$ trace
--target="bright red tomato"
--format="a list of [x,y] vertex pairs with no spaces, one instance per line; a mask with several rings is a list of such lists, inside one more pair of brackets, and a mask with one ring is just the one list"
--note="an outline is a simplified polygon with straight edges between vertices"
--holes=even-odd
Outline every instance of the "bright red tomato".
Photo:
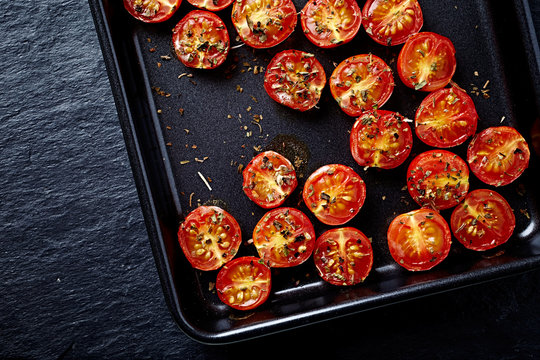
[[466,92],[456,87],[440,89],[429,94],[422,102],[416,113],[415,122],[415,131],[420,140],[429,145],[435,147],[444,148],[453,147],[461,144],[476,132],[478,116],[472,99],[468,96]]
[[216,287],[218,296],[223,303],[235,309],[242,310],[249,310],[257,307],[264,303],[267,299],[271,290],[271,271],[259,258],[248,256],[237,258],[222,267],[217,276]]
[[322,66],[318,60],[312,54],[296,50],[285,50],[275,55],[268,65],[264,80],[264,88],[271,98],[281,104],[296,110],[305,111],[314,107],[318,102],[321,96],[322,91],[326,83],[326,75]]
[[417,0],[368,0],[363,8],[364,26],[369,36],[379,44],[390,46],[404,43],[410,36],[419,32],[423,25],[423,16],[420,5]]
[[222,64],[226,59],[230,46],[228,33],[224,23],[216,14],[207,11],[195,10],[187,14],[176,26],[173,31],[173,44],[176,55],[183,64],[189,67],[195,68],[212,69]]
[[389,98],[393,91],[394,85],[394,81],[391,69],[383,60],[376,56],[371,54],[363,54],[351,57],[340,63],[334,70],[329,82],[331,92],[333,96],[345,113],[351,116],[359,116],[365,111],[380,108]]
[[124,0],[124,7],[133,17],[144,22],[151,23],[163,22],[169,19],[176,11],[183,0]]
[[232,15],[232,21],[242,41],[253,48],[270,48],[282,42],[293,32],[297,22],[297,16],[295,6],[291,0],[238,0],[233,2]]
[[253,242],[256,247],[260,257],[264,260],[265,264],[271,267],[290,267],[298,265],[306,261],[311,254],[315,245],[315,231],[309,219],[304,213],[296,209],[287,207],[274,209],[265,214],[255,227],[253,234]]
[[409,37],[399,54],[397,65],[398,73],[403,83],[407,86],[416,90],[427,91],[434,91],[445,87],[450,81],[455,72],[456,66],[455,49],[451,41],[446,37],[430,32],[421,32]]
[[390,254],[398,264],[411,271],[419,271],[428,270],[439,264],[448,256],[451,246],[451,232],[447,223],[443,217],[435,211],[423,208],[399,215],[391,222],[387,233],[387,237]]
[[501,186],[509,184],[518,178],[528,166],[530,155],[530,151],[527,143],[523,137],[516,129],[505,126],[488,128],[477,134],[473,139],[469,145],[467,153],[467,159],[472,172],[482,181],[487,184],[495,186]]
[[323,48],[332,48],[347,43],[353,39],[360,28],[362,21],[362,14],[356,0],[309,0],[306,4],[301,12],[301,23],[304,33],[311,42],[316,45]]
[[179,227],[178,236],[179,243],[186,257],[193,267],[202,270],[208,271],[217,269],[227,262],[231,260],[237,252],[241,242],[241,232],[240,227],[234,217],[224,210],[215,206],[200,206],[188,214]]
[[224,9],[230,5],[232,4],[233,0],[188,0],[188,2],[192,5],[201,9],[203,9],[211,11],[219,11]]
[[352,129],[350,136],[350,147],[352,155],[356,162],[361,166],[379,167],[385,169],[392,169],[402,164],[411,152],[412,144],[412,132],[408,124],[404,121],[404,117],[397,113],[383,110],[364,112],[357,120]]
[[243,189],[245,194],[258,205],[264,208],[273,208],[281,205],[298,185],[295,169],[289,160],[282,155],[273,151],[267,151],[259,154],[253,158],[243,171]]
[[484,189],[480,189],[471,192],[466,196],[465,200],[454,209],[451,218],[451,228],[455,236],[466,248],[479,251],[491,249],[504,243],[509,239],[512,234],[515,227],[515,216],[510,206],[504,198],[499,194],[491,190]]
[[415,201],[422,207],[427,207],[438,210],[443,210],[453,207],[463,200],[467,193],[469,188],[469,172],[466,162],[455,154],[445,150],[432,150],[423,153],[414,158],[409,166],[407,173],[407,186],[410,194]]
[[303,198],[306,205],[320,221],[328,225],[340,225],[344,224],[353,218],[359,211],[364,203],[366,195],[366,187],[365,183],[359,175],[350,168],[344,165],[338,164],[330,164],[320,168],[310,175],[305,184],[303,191]]

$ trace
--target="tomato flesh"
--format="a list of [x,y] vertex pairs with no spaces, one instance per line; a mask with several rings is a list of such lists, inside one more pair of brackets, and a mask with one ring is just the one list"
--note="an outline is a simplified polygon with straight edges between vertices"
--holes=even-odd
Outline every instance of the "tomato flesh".
[[232,4],[233,0],[188,0],[189,3],[194,6],[198,7],[198,8],[210,11],[219,11],[224,9],[230,5]]
[[173,15],[181,4],[182,0],[124,0],[124,7],[133,17],[144,22],[150,23],[154,23],[166,21]]

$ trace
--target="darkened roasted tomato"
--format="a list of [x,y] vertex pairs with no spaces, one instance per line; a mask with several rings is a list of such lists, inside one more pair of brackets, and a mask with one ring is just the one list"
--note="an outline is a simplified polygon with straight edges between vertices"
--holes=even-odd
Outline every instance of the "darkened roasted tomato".
[[317,240],[314,252],[314,262],[320,276],[326,281],[334,285],[344,286],[347,285],[354,285],[365,280],[371,270],[373,262],[373,253],[371,242],[360,230],[350,227],[332,229],[323,233]]
[[410,194],[415,201],[422,207],[427,207],[438,210],[443,210],[453,207],[463,200],[467,193],[469,188],[469,171],[466,162],[455,154],[445,150],[432,150],[423,153],[414,158],[409,166],[407,173],[407,186]]
[[306,205],[320,221],[328,225],[340,225],[344,224],[353,218],[359,211],[364,203],[366,195],[366,187],[365,183],[359,175],[350,168],[344,165],[338,164],[330,164],[320,168],[310,175],[305,184],[303,191],[303,198]]
[[350,137],[350,147],[352,155],[356,162],[361,166],[377,167],[387,169],[392,169],[402,164],[411,152],[412,144],[412,131],[402,115],[394,112],[382,110],[364,112],[357,120],[352,129]]
[[266,151],[253,158],[243,171],[243,189],[245,194],[258,205],[264,208],[271,208],[280,206],[296,187],[298,183],[295,170],[290,161],[282,155],[273,151]]
[[495,186],[501,186],[509,184],[518,178],[528,166],[530,155],[530,151],[527,143],[520,133],[516,129],[505,126],[488,128],[477,134],[468,146],[467,159],[472,172],[482,181],[487,184]]
[[216,14],[207,11],[195,10],[187,14],[176,26],[173,31],[173,45],[178,59],[185,65],[193,68],[212,69],[222,64],[226,58],[230,47],[228,33],[224,23]]
[[190,4],[199,8],[211,11],[219,11],[224,9],[230,5],[232,4],[233,0],[187,0]]
[[163,22],[169,19],[176,11],[183,0],[124,0],[124,7],[133,17],[144,22],[151,23]]
[[270,48],[282,42],[293,32],[297,22],[297,16],[295,6],[291,0],[238,0],[233,2],[232,15],[232,21],[242,41],[253,48]]
[[365,111],[379,108],[388,100],[392,93],[394,86],[394,81],[391,69],[383,60],[376,56],[371,54],[363,54],[351,57],[340,63],[334,70],[329,82],[331,92],[333,96],[345,113],[351,116],[359,116]]
[[305,111],[315,107],[321,97],[321,93],[326,83],[326,75],[322,66],[318,60],[312,54],[296,50],[285,50],[275,55],[268,65],[264,80],[264,88],[271,98],[281,104],[296,110]]
[[193,267],[202,270],[208,271],[217,269],[227,262],[231,260],[237,252],[241,242],[241,232],[240,227],[234,217],[224,210],[215,206],[200,206],[188,214],[184,221],[180,224],[178,235],[179,243],[186,257]]
[[218,296],[222,302],[231,307],[238,310],[249,310],[257,307],[264,303],[267,299],[271,290],[271,270],[259,258],[248,256],[234,259],[220,270],[217,276],[216,284],[216,288]]
[[316,45],[323,48],[332,48],[347,43],[352,40],[357,33],[362,23],[362,14],[356,0],[309,0],[306,4],[301,12],[301,23],[304,33],[311,42]]
[[445,87],[451,80],[456,68],[455,49],[451,41],[446,37],[430,32],[421,32],[409,37],[399,54],[397,65],[398,73],[403,83],[407,86],[416,90],[427,91],[434,91]]
[[451,229],[457,239],[468,249],[480,251],[491,249],[508,241],[514,230],[515,226],[515,216],[510,206],[504,198],[499,194],[491,190],[484,189],[480,189],[471,192],[466,196],[465,200],[454,209],[451,218]]
[[435,211],[423,208],[399,215],[391,223],[387,233],[387,237],[390,254],[398,264],[411,271],[419,271],[428,270],[439,264],[448,256],[451,246],[451,232],[447,223],[441,215]]
[[420,140],[429,145],[435,147],[444,148],[453,147],[461,144],[476,132],[478,116],[472,99],[468,96],[466,92],[456,87],[439,89],[431,93],[423,100],[416,113],[415,122],[415,131]]
[[253,242],[265,264],[271,267],[290,267],[298,265],[307,260],[311,254],[315,245],[316,238],[314,229],[309,219],[304,213],[297,209],[285,207],[274,209],[265,214],[255,227],[253,234]]

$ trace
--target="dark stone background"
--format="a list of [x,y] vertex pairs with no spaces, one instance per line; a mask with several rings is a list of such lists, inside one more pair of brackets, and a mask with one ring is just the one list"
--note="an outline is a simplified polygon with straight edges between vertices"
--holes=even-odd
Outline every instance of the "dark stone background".
[[[0,29],[3,37],[0,46],[0,231],[0,358],[26,358],[30,359],[131,358],[231,359],[248,356],[283,356],[284,352],[318,358],[327,354],[333,358],[468,359],[540,359],[540,270],[448,293],[436,295],[243,343],[223,346],[210,346],[197,343],[181,332],[173,321],[165,304],[145,228],[102,56],[87,2],[51,0],[32,2],[0,1]],[[540,1],[532,0],[537,26],[540,30]]]

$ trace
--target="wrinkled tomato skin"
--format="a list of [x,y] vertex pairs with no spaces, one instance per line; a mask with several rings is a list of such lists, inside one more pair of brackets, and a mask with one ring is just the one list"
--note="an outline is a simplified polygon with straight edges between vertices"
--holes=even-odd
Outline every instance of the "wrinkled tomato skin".
[[467,195],[464,201],[455,208],[451,216],[451,228],[454,235],[466,248],[477,251],[483,251],[492,249],[507,242],[511,236],[515,228],[515,216],[508,202],[499,194],[494,191],[486,189],[479,189],[471,192]]
[[124,7],[134,18],[147,23],[154,23],[163,22],[169,19],[177,10],[183,0],[124,0]]
[[201,9],[210,11],[215,12],[220,11],[226,8],[230,5],[232,4],[233,0],[188,0],[188,2],[192,5]]

